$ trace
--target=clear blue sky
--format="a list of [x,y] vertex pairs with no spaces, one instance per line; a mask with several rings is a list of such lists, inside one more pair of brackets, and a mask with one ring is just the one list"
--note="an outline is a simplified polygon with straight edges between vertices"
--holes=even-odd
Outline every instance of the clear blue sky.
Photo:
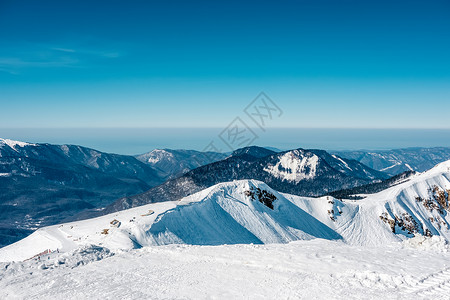
[[224,127],[261,91],[265,91],[285,112],[271,127],[420,128],[450,128],[448,117],[450,109],[450,4],[449,0],[423,1],[133,1],[40,1],[0,0],[0,128],[29,127]]

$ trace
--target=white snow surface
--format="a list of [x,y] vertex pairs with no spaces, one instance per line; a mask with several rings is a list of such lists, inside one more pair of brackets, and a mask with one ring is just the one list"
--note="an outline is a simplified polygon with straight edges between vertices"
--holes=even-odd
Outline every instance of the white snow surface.
[[414,171],[414,170],[409,164],[405,163],[405,165],[410,171]]
[[[450,160],[405,182],[361,200],[338,200],[331,197],[310,198],[278,193],[263,183],[255,180],[244,180],[219,184],[178,201],[151,204],[92,219],[42,228],[23,240],[0,249],[0,288],[0,299],[62,299],[66,298],[87,299],[185,298],[190,299],[362,299],[379,299],[387,297],[398,299],[449,299],[450,289],[449,216],[425,208],[415,197],[429,198],[431,188],[450,189]],[[433,237],[425,237],[419,232],[415,236],[396,228],[396,233],[379,217],[384,213],[401,216],[406,213],[431,232]],[[254,191],[259,188],[276,196],[273,210],[257,200],[252,200],[246,191]],[[30,258],[48,249],[59,252],[41,256],[40,261]],[[110,224],[114,219],[121,223],[117,226]]]
[[351,171],[353,171],[345,161],[341,158],[335,155],[332,155],[332,157],[340,161],[344,167],[350,170]]
[[391,166],[384,168],[379,171],[382,171],[383,172],[392,168],[398,166],[402,164],[401,162],[394,162],[396,163]]
[[448,299],[450,284],[449,252],[412,248],[398,243],[381,247],[353,246],[340,242],[317,239],[310,241],[298,241],[287,244],[202,246],[182,245],[151,246],[133,250],[112,253],[103,247],[88,246],[63,254],[45,256],[39,261],[33,260],[21,263],[0,263],[0,299],[7,299]]
[[280,179],[289,181],[298,182],[302,180],[315,178],[317,166],[319,159],[317,155],[312,155],[311,157],[303,156],[299,150],[293,150],[288,152],[281,156],[278,162],[274,165],[270,165],[264,168],[264,172],[265,171]]
[[16,141],[13,140],[0,138],[0,146],[5,145],[6,145],[14,149],[16,149],[16,147],[33,146],[37,146],[34,144],[24,142]]

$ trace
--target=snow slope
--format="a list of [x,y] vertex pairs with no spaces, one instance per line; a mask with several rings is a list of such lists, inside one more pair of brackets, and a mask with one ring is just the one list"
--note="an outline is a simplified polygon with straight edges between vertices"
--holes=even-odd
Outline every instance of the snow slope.
[[4,139],[0,139],[0,247],[13,243],[30,234],[37,228],[74,220],[83,216],[74,216],[80,213],[89,214],[112,203],[113,201],[126,196],[138,194],[162,183],[164,179],[159,176],[157,170],[131,156],[106,153],[76,145],[32,144]]
[[[350,244],[371,244],[375,245],[381,242],[388,242],[394,239],[403,239],[417,235],[424,235],[428,229],[431,235],[439,235],[450,241],[450,219],[448,205],[448,192],[450,188],[450,161],[447,161],[424,173],[415,175],[411,180],[385,190],[376,194],[370,195],[365,199],[357,201],[357,205],[349,202],[348,206],[355,206],[358,210],[354,217],[348,219],[348,222],[336,229]],[[439,205],[433,197],[433,188],[445,191],[447,207],[446,209]],[[380,220],[383,215],[389,220],[395,223],[395,235],[391,234],[392,230],[386,221]],[[399,220],[412,230],[405,230],[398,226]],[[427,201],[433,204],[432,210],[425,205]],[[424,201],[417,201],[418,196]]]
[[[95,244],[114,249],[131,249],[143,246],[181,243],[203,245],[236,244],[241,243],[286,243],[291,241],[316,238],[339,239],[339,235],[330,228],[263,183],[251,179],[217,185],[185,198],[180,201],[155,203],[92,219],[41,228],[23,240],[0,249],[0,261],[24,260],[47,249],[65,252],[87,244]],[[274,194],[277,199],[273,202],[274,208],[270,208],[256,199],[254,200],[244,193],[258,188]],[[117,227],[109,223],[117,219],[121,224]],[[101,233],[107,228],[108,234]]]
[[[364,200],[348,200],[340,201],[332,198],[333,206],[331,213],[325,213],[322,202],[309,198],[303,198],[285,194],[288,199],[307,212],[340,234],[347,243],[354,245],[373,245],[388,244],[392,242],[404,240],[409,237],[425,235],[429,231],[428,235],[435,235],[442,236],[445,240],[450,241],[450,219],[448,201],[450,186],[450,161],[447,161],[424,173],[414,175],[410,180],[375,194],[368,195]],[[447,209],[439,205],[433,197],[433,188],[446,192]],[[426,206],[427,202],[432,204],[432,209]],[[393,223],[395,234],[389,222]],[[417,201],[418,196],[423,200]],[[335,220],[330,220],[331,215]]]

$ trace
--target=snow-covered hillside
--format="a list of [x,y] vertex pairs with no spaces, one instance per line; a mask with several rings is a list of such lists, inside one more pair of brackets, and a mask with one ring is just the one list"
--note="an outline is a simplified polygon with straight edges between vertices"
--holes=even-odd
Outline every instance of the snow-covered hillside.
[[278,193],[263,183],[255,180],[243,180],[219,184],[178,201],[155,203],[92,219],[42,228],[23,240],[0,249],[0,298],[75,298],[79,299],[128,298],[148,298],[227,299],[231,298],[302,299],[379,299],[387,297],[398,299],[448,299],[450,284],[449,218],[450,160],[399,185],[360,200],[338,200],[331,197],[311,198]]
[[155,203],[92,219],[42,228],[23,240],[0,249],[0,261],[23,260],[31,257],[47,249],[65,252],[86,244],[96,244],[113,250],[138,248],[144,246],[170,244],[217,245],[223,244],[278,243],[319,238],[334,240],[341,240],[352,245],[374,245],[387,244],[415,236],[440,236],[450,241],[448,207],[448,191],[450,187],[450,161],[441,164],[427,172],[417,175],[409,181],[390,188],[361,200],[338,200],[331,197],[311,198],[279,193],[260,181],[244,180],[219,184],[178,201]]
[[[348,220],[347,224],[337,229],[350,244],[376,244],[393,239],[402,239],[419,235],[431,236],[436,235],[441,236],[449,242],[450,238],[449,194],[450,190],[450,160],[436,166],[430,170],[421,174],[416,174],[411,180],[385,190],[376,194],[370,195],[367,198],[348,204],[355,207],[356,214]],[[384,229],[388,229],[389,233],[380,230],[380,221],[384,224]]]
[[15,242],[28,235],[37,228],[55,224],[74,219],[75,215],[105,207],[119,198],[143,192],[163,182],[156,169],[139,161],[135,157],[101,152],[93,149],[75,145],[33,144],[0,138],[0,247]]
[[33,144],[24,142],[7,139],[0,138],[0,147],[7,146],[11,148],[12,149],[16,150],[16,147],[35,146],[37,145]]
[[[181,243],[203,245],[236,244],[241,243],[286,243],[290,241],[316,238],[335,239],[341,238],[332,229],[306,212],[282,195],[261,182],[250,180],[243,180],[234,182],[219,184],[178,201],[156,203],[134,208],[97,218],[42,228],[26,238],[16,243],[0,249],[0,261],[24,260],[48,249],[66,252],[85,244],[96,244],[112,249],[129,249],[143,246]],[[322,210],[332,206],[325,199],[313,199],[323,205]],[[265,199],[270,197],[274,195],[273,210]]]

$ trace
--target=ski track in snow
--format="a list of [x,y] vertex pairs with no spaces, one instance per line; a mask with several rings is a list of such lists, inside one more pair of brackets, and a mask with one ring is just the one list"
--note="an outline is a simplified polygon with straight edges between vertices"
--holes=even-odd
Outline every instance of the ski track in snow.
[[[14,263],[0,265],[0,299],[6,299],[166,299],[354,299],[381,299],[386,297],[397,299],[446,299],[450,272],[448,267],[442,270],[442,262],[450,259],[450,253],[408,248],[403,248],[398,244],[387,247],[359,247],[347,245],[342,242],[318,239],[311,241],[298,241],[287,244],[199,246],[179,245],[153,246],[135,250],[123,251],[97,261],[96,257],[76,256],[74,261],[66,254],[43,257],[40,262]],[[63,257],[70,259],[64,262]]]
[[410,293],[425,297],[432,297],[435,299],[450,299],[450,267],[426,276],[417,283],[417,285],[411,287],[409,290]]

